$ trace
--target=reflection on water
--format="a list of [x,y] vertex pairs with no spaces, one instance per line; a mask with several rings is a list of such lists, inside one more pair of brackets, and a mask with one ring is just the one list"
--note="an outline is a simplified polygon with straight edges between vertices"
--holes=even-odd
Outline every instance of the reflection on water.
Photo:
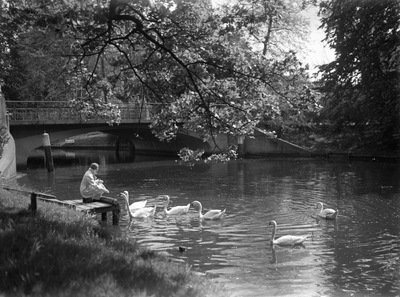
[[[101,164],[129,163],[136,162],[140,162],[155,161],[171,159],[171,157],[155,155],[145,155],[135,154],[134,151],[128,149],[116,151],[107,149],[101,149],[91,150],[83,149],[73,150],[58,148],[52,150],[52,155],[55,167],[75,166],[79,167],[85,165],[89,166],[91,163],[95,162]],[[27,168],[32,169],[45,168],[44,150],[40,148],[33,151],[27,161]]]
[[[147,199],[150,206],[158,204],[159,208],[155,218],[130,221],[121,199],[122,215],[119,226],[112,226],[110,218],[107,226],[117,234],[139,242],[144,245],[163,252],[177,262],[182,262],[218,281],[225,283],[232,296],[399,296],[400,285],[399,278],[400,216],[399,212],[400,194],[399,184],[400,172],[397,164],[367,163],[332,163],[308,160],[240,160],[222,164],[200,164],[193,166],[184,166],[172,160],[141,159],[137,156],[129,161],[118,161],[111,152],[86,151],[76,151],[74,162],[57,165],[54,173],[47,173],[41,165],[31,167],[18,182],[55,195],[60,199],[75,199],[79,197],[79,187],[80,179],[90,163],[96,161],[101,164],[99,174],[114,197],[123,190],[129,190],[131,203],[138,199]],[[164,215],[157,195],[168,194],[171,198],[171,206],[184,205],[198,199],[205,210],[213,208],[228,210],[223,221],[200,222],[194,208],[186,215],[177,217]],[[277,237],[287,234],[296,235],[311,235],[302,246],[292,247],[270,246],[271,228],[268,224],[271,219],[278,222]],[[315,219],[314,206],[319,201],[331,208],[338,208],[341,212],[336,222]],[[179,251],[179,245],[188,248],[184,253]]]

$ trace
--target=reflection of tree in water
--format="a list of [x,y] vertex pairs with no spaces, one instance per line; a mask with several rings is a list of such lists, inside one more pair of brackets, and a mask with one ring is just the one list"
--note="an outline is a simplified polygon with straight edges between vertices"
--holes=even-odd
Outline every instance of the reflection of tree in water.
[[[143,162],[154,161],[171,160],[172,156],[158,155],[135,154],[134,150],[121,149],[118,154],[114,149],[107,150],[101,149],[73,149],[69,150],[63,149],[52,149],[52,154],[55,167],[69,166],[74,165],[88,166],[93,162],[101,164],[113,164],[124,163]],[[44,153],[42,149],[38,149],[33,151],[27,161],[27,168],[32,169],[45,167],[44,158]]]

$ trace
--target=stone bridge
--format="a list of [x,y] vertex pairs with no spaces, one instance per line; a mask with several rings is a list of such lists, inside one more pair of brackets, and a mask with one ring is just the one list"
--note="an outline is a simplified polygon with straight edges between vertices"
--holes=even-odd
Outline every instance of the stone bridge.
[[73,109],[67,105],[67,102],[15,102],[7,101],[6,105],[10,130],[15,142],[16,152],[16,165],[21,169],[26,167],[28,157],[33,150],[42,146],[42,136],[44,132],[48,133],[52,142],[59,141],[70,137],[97,131],[112,134],[130,141],[135,152],[167,154],[177,154],[181,148],[186,147],[193,149],[203,149],[206,154],[217,152],[232,144],[238,145],[241,154],[286,154],[309,155],[308,151],[280,139],[270,137],[257,130],[254,138],[245,138],[238,142],[238,138],[225,135],[218,135],[217,143],[205,142],[192,132],[180,132],[175,140],[171,142],[162,142],[153,135],[149,128],[154,106],[149,105],[144,108],[136,105],[120,105],[122,123],[111,125],[107,124],[105,119],[84,119],[81,114],[74,113]]
[[106,123],[106,119],[84,119],[81,115],[74,113],[72,109],[63,102],[11,102],[7,101],[6,103],[9,120],[10,130],[15,142],[16,150],[16,160],[18,168],[22,168],[26,167],[28,157],[33,150],[43,145],[42,140],[42,136],[44,132],[48,133],[52,142],[59,141],[74,136],[97,131],[111,134],[130,141],[135,152],[176,155],[182,147],[188,147],[192,149],[203,149],[210,154],[215,146],[203,141],[193,133],[187,132],[181,132],[174,141],[168,142],[162,142],[154,136],[149,127],[151,121],[153,106],[149,105],[145,108],[135,105],[129,105],[125,104],[119,106],[121,113],[121,123],[110,125]]

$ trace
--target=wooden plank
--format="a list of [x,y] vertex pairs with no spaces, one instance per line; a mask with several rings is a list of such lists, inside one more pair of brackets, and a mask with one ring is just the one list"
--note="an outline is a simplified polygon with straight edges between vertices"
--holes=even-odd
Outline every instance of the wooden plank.
[[62,201],[63,203],[64,204],[70,205],[71,206],[75,206],[79,204],[79,202],[80,202],[82,201],[74,200],[66,200]]
[[84,211],[94,210],[92,209],[94,208],[88,205],[75,205],[75,209],[77,210]]
[[6,186],[2,188],[6,190],[7,190],[20,192],[29,194],[29,193],[33,194],[33,193],[37,195],[37,197],[51,198],[54,199],[56,198],[56,196],[48,194],[42,193],[33,192],[29,191],[23,190],[12,188]]
[[110,206],[111,205],[103,202],[99,202],[98,201],[90,203],[85,203],[97,208],[106,207]]
[[102,220],[107,220],[107,212],[112,212],[113,220],[113,225],[118,225],[119,221],[120,206],[117,201],[118,200],[110,197],[110,202],[102,201],[97,200],[89,203],[83,203],[82,199],[76,200],[62,200],[64,201],[50,198],[38,197],[36,198],[41,200],[54,203],[68,207],[73,207],[75,210],[85,212],[93,212],[97,214],[100,212]]
[[89,203],[83,203],[82,200],[66,200],[62,201],[55,199],[39,198],[39,199],[44,201],[58,203],[56,204],[73,207],[78,210],[85,211],[95,210],[96,212],[97,213],[106,212],[119,209],[119,205],[114,205],[98,201]]
[[63,202],[57,199],[49,198],[40,197],[36,197],[39,199],[43,201],[58,203],[62,203]]
[[120,208],[109,206],[111,207],[99,208],[93,208],[93,210],[97,213],[107,212],[115,210],[117,210]]

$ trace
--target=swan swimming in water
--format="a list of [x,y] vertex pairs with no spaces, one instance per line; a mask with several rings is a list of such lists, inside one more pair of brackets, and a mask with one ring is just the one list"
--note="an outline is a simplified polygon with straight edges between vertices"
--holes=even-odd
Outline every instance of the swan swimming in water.
[[272,225],[273,227],[270,243],[271,242],[272,245],[280,245],[284,246],[298,245],[302,244],[309,236],[310,235],[302,236],[285,235],[277,239],[275,239],[275,235],[277,227],[277,223],[274,220],[269,222],[269,225]]
[[129,205],[129,209],[132,211],[134,211],[138,209],[143,208],[146,206],[147,202],[147,200],[141,200],[143,201],[139,201],[132,203],[133,204]]
[[317,209],[319,209],[318,214],[318,216],[324,219],[329,219],[333,220],[337,218],[338,214],[338,210],[335,211],[335,210],[329,208],[323,209],[323,203],[318,201],[315,207]]
[[195,205],[199,207],[198,213],[199,211],[199,217],[200,219],[209,220],[217,220],[222,219],[223,215],[224,216],[226,209],[222,210],[218,210],[214,209],[210,210],[206,213],[203,216],[202,211],[202,204],[198,201],[194,201],[190,204]]
[[172,207],[168,210],[167,208],[170,201],[170,197],[167,195],[162,195],[159,197],[163,197],[165,198],[164,209],[164,213],[167,215],[177,215],[184,214],[188,213],[190,207],[190,203],[185,206],[176,206]]
[[[135,211],[140,208],[144,208],[146,206],[147,202],[147,200],[144,200],[140,201],[134,202],[128,206],[131,211]],[[122,196],[122,193],[124,193],[128,198],[128,202],[129,200],[129,195],[128,191],[124,191],[118,195],[121,196]]]
[[[152,216],[154,216],[157,206],[151,207],[132,208],[130,207],[134,204],[130,205],[129,204],[129,195],[128,191],[125,191],[121,193],[121,195],[125,200],[128,212],[130,218],[146,218]],[[146,200],[144,204],[143,201],[140,201],[141,204],[137,204],[134,206],[146,205],[147,202]]]

